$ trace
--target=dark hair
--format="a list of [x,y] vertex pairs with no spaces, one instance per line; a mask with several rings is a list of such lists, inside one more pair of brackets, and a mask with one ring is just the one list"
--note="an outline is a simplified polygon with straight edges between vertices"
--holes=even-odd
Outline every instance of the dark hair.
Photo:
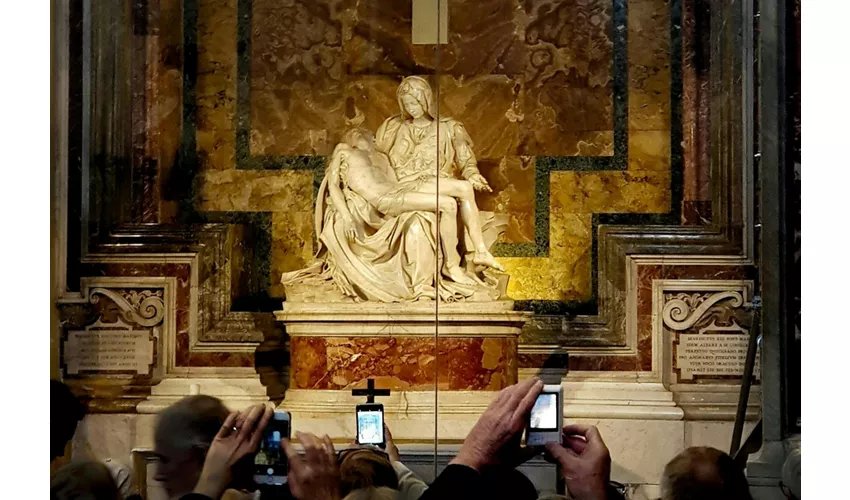
[[383,487],[398,489],[398,477],[387,456],[373,451],[367,448],[363,448],[349,452],[342,456],[340,467],[340,482],[341,496],[344,497],[354,490],[372,487],[378,488]]
[[513,468],[503,467],[494,467],[496,468],[486,469],[482,474],[482,485],[484,489],[482,498],[494,499],[517,500],[536,500],[538,497],[537,491],[532,481],[523,473]]
[[716,499],[739,500],[752,500],[746,478],[743,471],[728,454],[711,447],[691,447],[682,452],[668,463],[665,467],[661,483],[662,500],[707,500]]
[[51,499],[60,500],[73,500],[77,499],[94,500],[119,500],[121,495],[107,467],[100,462],[88,461],[76,461],[68,464],[57,470],[51,479]]
[[156,420],[155,437],[156,441],[166,441],[172,443],[183,449],[202,448],[204,454],[219,431],[229,413],[222,401],[215,397],[204,395],[187,396],[159,413]]
[[58,380],[50,379],[50,437],[51,459],[64,455],[66,443],[72,439],[78,424],[83,418],[85,414],[85,408],[72,392],[68,386]]

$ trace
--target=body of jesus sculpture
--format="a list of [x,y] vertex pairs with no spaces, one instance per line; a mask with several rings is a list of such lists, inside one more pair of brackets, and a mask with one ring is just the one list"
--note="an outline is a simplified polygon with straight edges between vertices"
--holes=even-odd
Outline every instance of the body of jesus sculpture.
[[381,213],[392,216],[411,211],[429,211],[439,214],[444,263],[442,274],[456,282],[473,285],[475,281],[459,266],[457,219],[458,204],[464,226],[475,248],[472,260],[474,264],[503,270],[488,250],[483,237],[472,182],[455,179],[440,179],[438,187],[437,176],[421,170],[405,177],[403,181],[399,182],[387,156],[376,150],[374,138],[367,129],[351,129],[344,137],[333,153],[328,170],[328,192],[331,202],[342,216],[349,238],[363,237],[348,210],[342,188],[349,188],[358,193]]

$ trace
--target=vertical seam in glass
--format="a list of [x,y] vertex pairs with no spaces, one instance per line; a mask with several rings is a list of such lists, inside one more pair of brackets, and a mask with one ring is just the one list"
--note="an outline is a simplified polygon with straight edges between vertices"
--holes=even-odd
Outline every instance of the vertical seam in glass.
[[434,281],[435,289],[435,341],[434,345],[435,357],[434,415],[435,419],[434,434],[434,477],[436,481],[438,469],[438,431],[439,411],[438,407],[439,355],[439,314],[440,292],[440,254],[442,247],[440,227],[442,215],[439,208],[440,184],[440,175],[441,171],[440,156],[440,56],[441,8],[442,0],[436,0],[437,14],[435,56],[435,80],[436,92],[434,97],[436,116],[432,118],[436,121],[436,147],[435,151],[436,157],[436,193],[435,197],[436,233],[435,277]]

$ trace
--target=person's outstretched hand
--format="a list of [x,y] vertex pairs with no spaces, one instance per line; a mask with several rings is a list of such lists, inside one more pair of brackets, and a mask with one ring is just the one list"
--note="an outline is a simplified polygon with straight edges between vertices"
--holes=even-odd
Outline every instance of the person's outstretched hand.
[[610,481],[611,460],[609,451],[595,425],[574,424],[563,427],[562,433],[564,440],[564,446],[557,443],[547,443],[546,448],[549,454],[558,461],[561,466],[568,490],[571,496],[577,500],[605,500],[607,488]]
[[286,438],[282,441],[289,463],[289,469],[288,482],[292,495],[299,500],[340,500],[340,484],[339,472],[336,454],[332,443],[326,434],[322,439],[308,433],[297,432],[296,436],[304,448],[304,459],[300,457],[291,443]]
[[202,471],[195,489],[195,493],[200,493],[214,499],[219,498],[223,493],[232,479],[232,467],[244,457],[256,451],[262,438],[263,433],[273,415],[273,410],[265,405],[255,405],[242,412],[233,412],[227,417],[218,433],[213,440],[207,453]]
[[401,462],[400,458],[400,454],[398,448],[394,442],[392,434],[388,426],[384,422],[385,439],[386,443],[386,452],[391,460],[397,462]]
[[457,456],[451,463],[465,465],[479,471],[486,466],[501,464],[514,466],[531,457],[518,457],[521,452],[519,445],[527,417],[543,387],[543,382],[536,378],[532,378],[506,388],[499,392],[496,397],[474,426],[465,440]]

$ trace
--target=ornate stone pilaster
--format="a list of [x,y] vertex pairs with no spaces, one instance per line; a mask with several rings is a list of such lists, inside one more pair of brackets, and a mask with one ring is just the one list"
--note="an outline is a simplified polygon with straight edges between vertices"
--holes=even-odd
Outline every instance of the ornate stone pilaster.
[[67,301],[62,305],[63,318],[60,347],[60,366],[64,381],[88,402],[90,412],[134,412],[137,404],[146,398],[152,386],[161,380],[164,374],[164,360],[168,356],[169,348],[166,341],[174,332],[173,283],[168,279],[155,280],[145,279],[98,278],[85,280],[79,297],[75,302]]
[[[664,340],[664,384],[674,393],[674,399],[689,420],[734,420],[750,332],[751,314],[748,307],[752,294],[753,282],[744,280],[657,280],[653,282],[654,325]],[[753,419],[758,415],[759,380],[757,363],[755,383],[749,403],[748,418]]]

